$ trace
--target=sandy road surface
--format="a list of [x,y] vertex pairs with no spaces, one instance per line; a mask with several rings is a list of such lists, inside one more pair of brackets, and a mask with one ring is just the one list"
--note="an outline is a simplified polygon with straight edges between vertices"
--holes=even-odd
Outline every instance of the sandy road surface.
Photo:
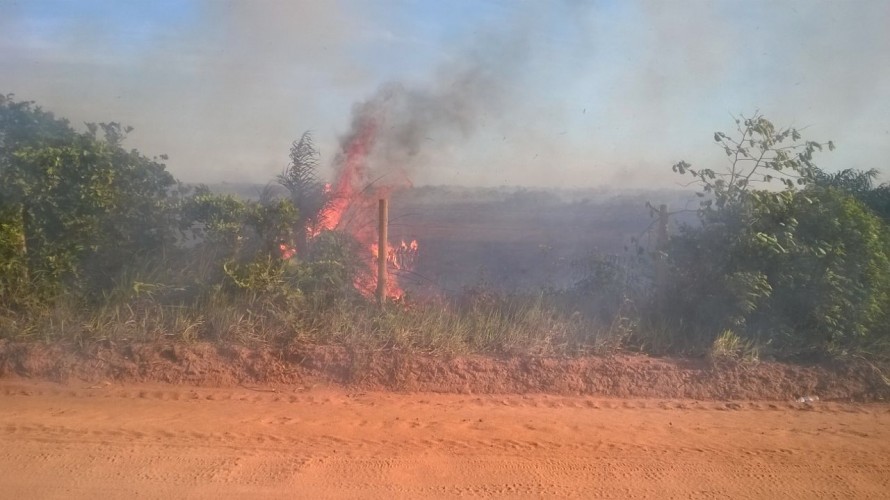
[[522,396],[483,396],[375,393],[351,393],[333,389],[255,388],[215,389],[162,386],[63,386],[6,380],[0,382],[0,492],[3,498],[216,498],[238,497],[339,498],[497,497],[660,498],[886,498],[890,491],[890,406],[825,403],[810,406],[787,403],[747,402],[733,403]]

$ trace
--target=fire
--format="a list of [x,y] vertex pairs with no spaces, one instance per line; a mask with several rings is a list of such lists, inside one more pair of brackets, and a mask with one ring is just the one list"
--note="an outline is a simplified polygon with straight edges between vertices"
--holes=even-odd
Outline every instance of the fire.
[[399,270],[408,270],[413,269],[418,251],[418,244],[416,240],[412,240],[408,245],[403,239],[399,246],[393,246],[388,249],[387,261],[395,268]]
[[367,120],[360,129],[358,134],[347,143],[334,184],[325,186],[330,200],[328,205],[321,214],[319,231],[324,230],[332,230],[338,227],[347,211],[362,192],[362,183],[366,181],[368,166],[367,160],[376,136],[376,124]]
[[296,255],[296,248],[288,245],[282,242],[279,246],[280,255],[283,260],[288,260],[292,258]]
[[[340,230],[349,233],[367,249],[368,267],[372,269],[379,253],[376,231],[376,204],[378,199],[387,197],[393,190],[402,186],[382,185],[373,185],[368,177],[369,171],[369,160],[377,135],[378,124],[373,119],[365,119],[359,123],[357,132],[346,143],[338,162],[336,178],[332,184],[326,184],[324,190],[330,201],[320,215],[318,225],[310,231],[310,238],[325,230]],[[401,241],[399,245],[389,245],[387,256],[388,268],[400,271],[409,270],[413,267],[418,251],[418,244],[415,239],[408,243]],[[358,278],[355,284],[356,288],[368,297],[376,292],[377,278],[373,273],[368,277]],[[386,297],[397,298],[403,296],[404,292],[395,279],[387,279]]]
[[[412,240],[409,244],[402,240],[399,245],[388,245],[386,258],[388,266],[397,270],[409,270],[413,268],[418,252],[418,245],[416,240]],[[371,253],[376,261],[379,255],[379,248],[377,243],[370,243]]]
[[[416,240],[412,240],[408,245],[405,241],[401,241],[399,245],[388,245],[386,259],[389,268],[401,271],[408,271],[412,269],[417,256],[418,246]],[[404,295],[404,292],[395,280],[389,279],[387,282],[386,296],[393,298],[399,298]],[[376,291],[376,275],[370,283],[365,283],[357,284],[357,288],[369,295]],[[379,246],[375,241],[369,244],[371,255],[375,263],[379,256]]]

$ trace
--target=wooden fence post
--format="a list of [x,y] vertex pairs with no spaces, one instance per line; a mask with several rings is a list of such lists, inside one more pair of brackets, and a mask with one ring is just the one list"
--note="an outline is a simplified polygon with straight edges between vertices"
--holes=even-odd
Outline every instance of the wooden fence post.
[[378,207],[379,208],[378,221],[378,260],[376,297],[377,301],[380,306],[384,305],[386,298],[387,265],[388,245],[388,205],[386,199],[380,199]]

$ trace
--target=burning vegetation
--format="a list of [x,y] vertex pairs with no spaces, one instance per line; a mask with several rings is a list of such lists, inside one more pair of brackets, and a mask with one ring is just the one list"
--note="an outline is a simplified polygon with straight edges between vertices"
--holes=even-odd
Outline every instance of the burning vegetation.
[[[167,339],[350,344],[356,346],[442,351],[560,354],[638,350],[752,360],[767,356],[781,357],[866,355],[878,359],[890,352],[890,243],[888,185],[874,186],[875,172],[822,173],[813,161],[818,151],[835,145],[803,140],[795,129],[779,129],[760,115],[736,120],[737,133],[714,135],[730,160],[726,170],[699,169],[681,161],[673,170],[696,179],[702,206],[688,214],[661,209],[643,236],[613,238],[627,250],[568,257],[561,247],[578,227],[558,225],[567,206],[583,217],[605,206],[517,196],[482,203],[451,198],[450,204],[468,209],[453,216],[451,232],[444,233],[428,188],[411,209],[428,215],[398,218],[401,224],[381,252],[378,200],[408,200],[413,191],[409,174],[423,155],[421,137],[433,130],[459,130],[466,115],[458,113],[419,121],[412,113],[427,116],[464,93],[413,92],[389,87],[355,108],[353,123],[333,161],[334,176],[328,184],[317,177],[320,157],[308,132],[293,144],[288,167],[277,179],[282,189],[267,188],[256,201],[178,184],[160,161],[122,147],[127,130],[116,123],[91,125],[82,133],[31,103],[0,98],[0,173],[5,181],[0,188],[0,337],[106,341]],[[535,240],[538,269],[555,263],[566,276],[533,289],[506,287],[470,267],[474,280],[454,290],[432,271],[446,258],[459,260],[462,268],[474,265],[448,243],[460,236],[459,247],[474,238],[508,277],[525,272],[500,250]],[[488,212],[538,223],[523,226],[512,236],[473,225]],[[382,307],[371,298],[378,292],[390,302]],[[424,277],[422,288],[406,278]]]
[[[339,231],[352,237],[360,248],[367,268],[373,268],[372,264],[379,259],[378,225],[388,223],[384,220],[374,221],[376,201],[387,199],[395,190],[410,187],[410,183],[397,184],[384,177],[371,178],[370,158],[374,150],[379,124],[375,119],[365,118],[358,121],[354,132],[344,140],[343,150],[334,162],[335,178],[333,183],[324,184],[321,193],[322,203],[318,205],[317,212],[306,220],[313,222],[297,229],[302,239],[304,233],[308,243],[324,231]],[[387,242],[384,260],[387,268],[396,271],[411,271],[418,252],[417,240],[392,245]],[[314,179],[317,162],[308,162],[295,155],[289,168],[281,177],[285,179],[302,176]],[[355,288],[368,297],[372,296],[378,288],[379,273],[363,273],[354,280]],[[385,298],[400,299],[405,292],[398,283],[397,279],[385,280],[385,288],[379,300]],[[296,143],[293,150],[302,151],[311,147],[311,137],[307,132],[301,140],[304,144]],[[313,151],[306,156],[314,159],[318,155]],[[303,170],[302,174],[295,174],[294,169]],[[296,199],[302,193],[292,193]]]

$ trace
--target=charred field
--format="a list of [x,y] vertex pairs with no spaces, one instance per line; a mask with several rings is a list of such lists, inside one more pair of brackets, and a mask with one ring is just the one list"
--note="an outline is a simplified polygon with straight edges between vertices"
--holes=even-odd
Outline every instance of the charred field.
[[[552,190],[509,187],[489,188],[422,187],[398,192],[393,199],[391,234],[394,240],[417,240],[422,247],[412,273],[403,273],[399,277],[411,289],[458,293],[470,287],[487,287],[503,293],[534,293],[546,289],[569,289],[576,285],[590,259],[597,256],[626,261],[633,258],[641,245],[647,249],[653,246],[652,236],[653,218],[646,204],[670,203],[675,206],[693,206],[695,197],[691,192],[664,190],[660,191]],[[676,224],[689,221],[689,217],[672,222]]]

